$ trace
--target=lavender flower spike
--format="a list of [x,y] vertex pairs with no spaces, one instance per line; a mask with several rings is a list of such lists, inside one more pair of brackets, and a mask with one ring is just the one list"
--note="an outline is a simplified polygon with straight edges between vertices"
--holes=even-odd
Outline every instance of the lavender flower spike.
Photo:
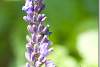
[[31,35],[27,35],[26,37],[27,41],[26,47],[27,51],[25,52],[25,56],[28,62],[26,63],[26,67],[42,67],[40,66],[45,65],[45,67],[56,67],[53,62],[47,59],[47,57],[49,54],[53,49],[49,47],[51,44],[51,43],[48,38],[48,35],[50,35],[49,32],[50,34],[48,27],[49,29],[49,25],[45,26],[44,23],[44,22],[46,18],[45,14],[42,14],[41,12],[44,8],[45,7],[43,1],[45,0],[26,0],[26,2],[24,6],[23,5],[22,10],[26,12],[27,15],[22,18],[28,23],[27,29],[30,34]]

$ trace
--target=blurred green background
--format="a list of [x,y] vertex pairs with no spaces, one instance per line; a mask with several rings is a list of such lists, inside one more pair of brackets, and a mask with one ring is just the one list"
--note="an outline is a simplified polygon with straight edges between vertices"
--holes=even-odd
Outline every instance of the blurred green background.
[[[47,16],[48,17],[46,23],[50,24],[50,31],[54,32],[53,33],[50,37],[50,39],[53,43],[52,47],[54,48],[54,51],[48,58],[53,60],[57,66],[58,67],[98,67],[98,0],[45,0],[46,6],[46,10],[45,8],[44,12]],[[24,0],[0,0],[0,67],[25,67],[25,63],[26,61],[24,56],[26,40],[26,36],[27,32],[26,28],[27,24],[25,22],[22,18],[25,14],[26,15],[21,9],[24,4]]]

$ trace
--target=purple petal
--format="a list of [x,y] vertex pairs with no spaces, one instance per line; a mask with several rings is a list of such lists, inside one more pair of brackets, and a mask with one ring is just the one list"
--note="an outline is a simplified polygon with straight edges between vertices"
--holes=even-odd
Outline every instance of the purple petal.
[[43,36],[41,34],[37,34],[36,37],[36,42],[40,42],[42,40]]
[[33,46],[27,46],[26,49],[27,47],[27,51],[30,55],[33,51],[35,49],[31,47]]
[[35,59],[33,52],[31,55],[31,61],[34,61]]
[[32,17],[31,17],[27,15],[28,16],[24,16],[23,18],[27,23],[31,23],[32,21]]
[[56,67],[54,63],[51,61],[46,61],[45,63],[45,67]]
[[40,6],[34,5],[34,10],[35,12],[39,12]]
[[45,14],[39,14],[37,19],[38,19],[39,22],[43,22],[46,18]]
[[36,37],[35,33],[31,35],[32,37],[32,41],[35,42],[36,42]]
[[48,41],[48,36],[46,35],[45,34],[41,41],[41,45],[43,43],[48,43],[49,39]]
[[44,0],[34,0],[34,2],[42,2]]
[[26,67],[30,67],[30,64],[28,63],[26,63]]
[[36,25],[32,24],[34,25],[28,25],[28,28],[27,26],[28,31],[32,33],[36,33],[37,28]]
[[43,32],[42,31],[44,28],[45,27],[41,24],[39,24],[38,29],[37,31],[39,32]]
[[47,34],[49,32],[48,27],[49,29],[49,25],[47,25],[42,31],[42,33]]
[[41,58],[44,57],[45,57],[49,54],[48,49],[48,43],[42,43],[40,46],[40,50]]
[[31,7],[27,9],[26,12],[28,14],[33,14],[34,9],[35,8]]
[[32,0],[26,0],[25,6],[22,7],[22,10],[26,11],[28,8],[32,7]]
[[36,67],[40,67],[41,62],[40,61],[36,61],[35,66]]

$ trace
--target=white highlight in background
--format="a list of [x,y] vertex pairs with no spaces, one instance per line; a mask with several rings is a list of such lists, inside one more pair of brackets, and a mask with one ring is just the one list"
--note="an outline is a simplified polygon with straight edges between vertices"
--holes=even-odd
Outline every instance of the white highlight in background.
[[[77,39],[77,48],[80,54],[83,58],[84,60],[83,59],[84,64],[89,65],[94,64],[95,66],[95,63],[98,67],[98,32],[96,31],[88,31],[86,32],[85,32],[79,35]],[[82,67],[84,67],[83,65]]]

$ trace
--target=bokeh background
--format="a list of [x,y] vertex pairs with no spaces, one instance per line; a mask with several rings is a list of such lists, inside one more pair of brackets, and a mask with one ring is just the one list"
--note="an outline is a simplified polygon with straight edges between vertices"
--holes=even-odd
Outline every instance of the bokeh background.
[[[54,51],[48,58],[53,60],[57,66],[58,67],[98,67],[98,0],[45,0],[46,5],[46,9],[43,11],[47,16],[48,17],[46,23],[50,24],[50,31],[54,32],[51,34],[50,39],[53,43],[52,47],[54,48]],[[25,14],[26,15],[21,9],[24,4],[24,0],[0,0],[0,67],[25,67],[25,63],[26,61],[24,56],[26,40],[26,36],[27,32],[26,28],[27,24],[25,22],[22,18]]]

